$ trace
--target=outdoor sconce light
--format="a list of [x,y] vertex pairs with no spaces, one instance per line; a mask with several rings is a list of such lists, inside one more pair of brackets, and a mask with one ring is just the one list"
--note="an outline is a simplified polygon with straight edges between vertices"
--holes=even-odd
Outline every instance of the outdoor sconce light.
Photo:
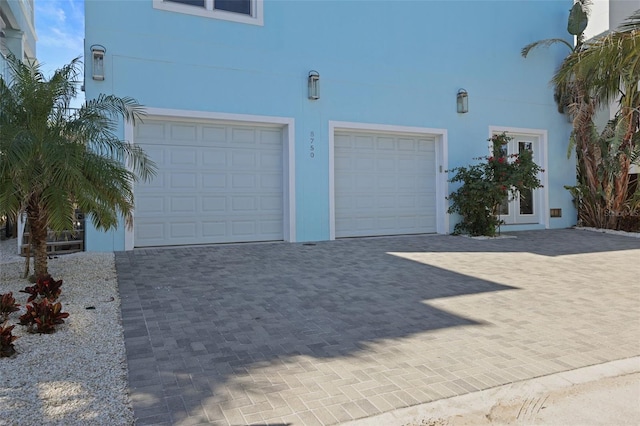
[[90,49],[92,54],[92,79],[100,81],[104,80],[104,55],[106,51],[105,47],[101,45],[92,45]]
[[457,93],[457,112],[460,113],[467,113],[468,111],[468,92],[464,89],[459,89]]
[[312,100],[316,100],[320,98],[320,76],[318,72],[313,70],[308,73],[308,98]]

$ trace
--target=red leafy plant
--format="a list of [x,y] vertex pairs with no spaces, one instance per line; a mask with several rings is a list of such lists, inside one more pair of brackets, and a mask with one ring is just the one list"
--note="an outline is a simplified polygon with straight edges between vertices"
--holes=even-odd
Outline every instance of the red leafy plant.
[[3,319],[3,321],[6,321],[11,313],[18,311],[20,305],[16,303],[12,292],[0,295],[0,315]]
[[63,280],[56,281],[51,275],[45,275],[37,280],[35,285],[26,287],[21,292],[30,294],[27,303],[28,303],[34,300],[39,296],[47,299],[51,302],[53,302],[61,295],[61,287]]
[[34,302],[26,306],[27,312],[23,315],[19,317],[19,324],[28,326],[28,331],[34,333],[54,333],[56,325],[64,323],[64,318],[68,318],[69,314],[61,311],[62,310],[62,306],[60,302],[54,303],[45,298],[40,302]]
[[15,326],[14,325],[8,326],[6,321],[4,324],[0,325],[0,357],[7,357],[11,356],[15,353],[15,349],[13,343],[19,336],[12,336],[12,331]]

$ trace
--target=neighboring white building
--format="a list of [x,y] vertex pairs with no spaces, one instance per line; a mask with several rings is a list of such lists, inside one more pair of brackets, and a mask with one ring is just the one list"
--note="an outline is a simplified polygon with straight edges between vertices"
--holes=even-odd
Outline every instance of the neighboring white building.
[[[0,0],[0,74],[5,80],[9,80],[9,70],[6,58],[10,54],[23,60],[28,59],[36,60],[36,44],[37,38],[34,19],[34,0]],[[20,223],[18,226],[18,250],[22,239],[22,232],[24,224]]]
[[0,72],[6,78],[7,67],[6,58],[9,52],[21,59],[36,59],[36,43],[37,39],[34,20],[34,0],[0,0]]
[[589,38],[610,30],[616,29],[621,23],[635,11],[640,9],[640,0],[594,0],[590,8],[591,12],[588,26],[585,32],[585,36]]
[[36,55],[36,45],[37,37],[35,28],[34,13],[34,0],[0,0],[0,28],[3,40],[0,46],[3,54],[10,52],[19,57],[35,59]]

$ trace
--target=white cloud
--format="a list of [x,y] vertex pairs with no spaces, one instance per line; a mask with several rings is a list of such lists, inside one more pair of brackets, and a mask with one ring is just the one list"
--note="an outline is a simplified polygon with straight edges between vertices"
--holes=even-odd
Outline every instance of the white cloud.
[[36,31],[38,38],[36,48],[38,61],[42,64],[42,69],[46,75],[52,74],[54,70],[58,69],[67,64],[73,59],[84,54],[84,5],[82,0],[37,0],[35,4]]

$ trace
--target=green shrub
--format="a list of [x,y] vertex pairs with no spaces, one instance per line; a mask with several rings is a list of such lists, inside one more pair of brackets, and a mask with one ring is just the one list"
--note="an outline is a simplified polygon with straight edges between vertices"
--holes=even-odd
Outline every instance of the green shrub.
[[492,142],[492,155],[478,158],[482,162],[465,167],[458,167],[448,171],[454,174],[449,182],[462,184],[458,189],[450,194],[448,198],[451,203],[447,213],[458,213],[461,217],[461,221],[454,226],[454,234],[468,234],[472,236],[495,236],[497,227],[502,223],[497,214],[502,203],[516,196],[519,191],[532,190],[542,186],[537,176],[543,170],[534,162],[531,151],[524,151],[519,154],[506,155],[502,147],[507,144],[512,138],[503,133],[492,137],[488,141]]

